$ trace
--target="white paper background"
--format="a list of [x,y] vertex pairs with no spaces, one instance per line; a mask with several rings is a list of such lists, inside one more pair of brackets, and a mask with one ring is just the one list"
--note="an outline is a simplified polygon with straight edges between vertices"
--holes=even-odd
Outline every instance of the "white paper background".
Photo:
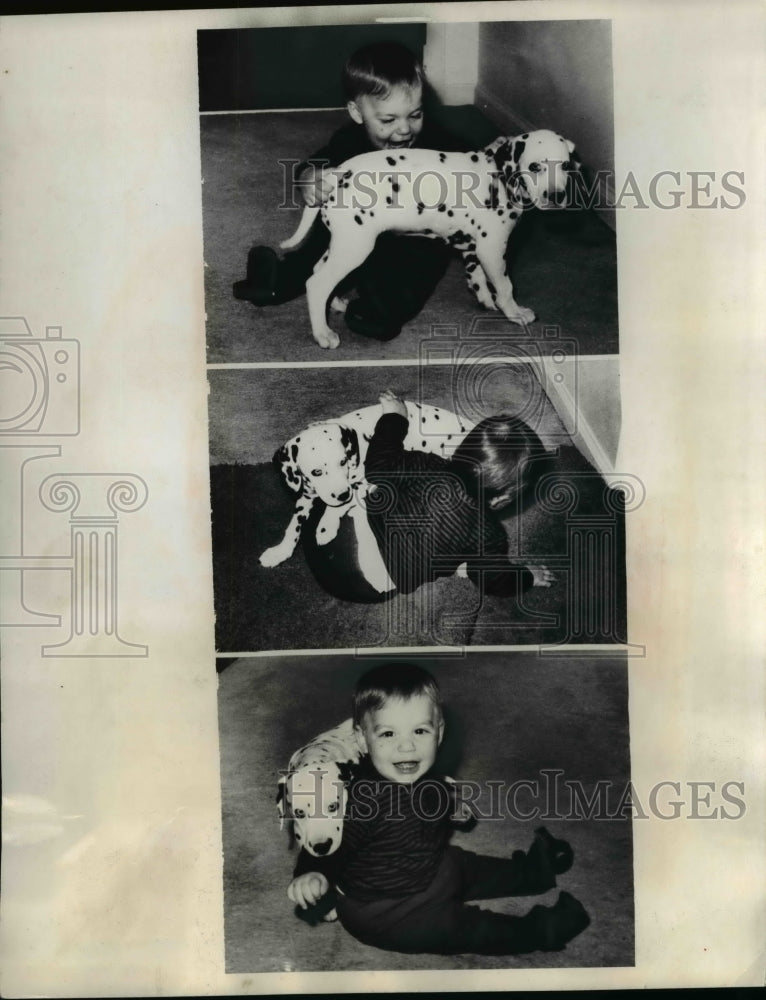
[[[36,337],[50,324],[80,341],[83,421],[80,437],[62,440],[62,458],[47,471],[134,473],[148,483],[149,502],[120,520],[120,631],[125,639],[149,645],[148,659],[41,659],[44,628],[3,630],[3,770],[8,844],[3,854],[3,995],[82,996],[370,990],[753,984],[764,982],[764,661],[763,180],[763,15],[759,3],[531,3],[9,17],[0,25],[0,77],[3,83],[0,266],[3,316],[25,316]],[[644,479],[648,501],[628,519],[630,638],[647,646],[647,657],[630,662],[633,778],[639,792],[660,780],[744,781],[747,813],[740,821],[636,820],[636,969],[463,973],[226,976],[223,971],[221,855],[207,464],[206,395],[196,45],[197,28],[361,22],[399,13],[454,20],[611,17],[614,43],[617,185],[629,170],[644,183],[658,170],[744,171],[747,202],[741,210],[622,210],[618,217],[623,432],[619,468]],[[66,608],[61,573],[38,580],[35,606]]]

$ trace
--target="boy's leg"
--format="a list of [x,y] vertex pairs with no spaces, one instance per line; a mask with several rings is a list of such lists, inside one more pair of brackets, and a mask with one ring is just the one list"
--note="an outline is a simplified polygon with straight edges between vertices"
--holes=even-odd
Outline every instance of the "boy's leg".
[[304,293],[306,282],[313,273],[315,265],[322,257],[330,243],[330,232],[318,217],[302,244],[297,248],[287,253],[280,259],[273,249],[263,246],[252,247],[248,255],[246,279],[233,283],[234,298],[250,301],[256,305],[279,305]]
[[459,897],[463,900],[487,899],[521,895],[534,895],[546,892],[556,886],[556,877],[569,869],[573,861],[573,852],[568,842],[553,837],[543,826],[536,831],[532,845],[526,853],[520,850],[515,851],[509,859],[479,855],[454,846],[448,848],[459,873],[460,884]]
[[357,271],[357,290],[360,296],[350,304],[346,312],[346,324],[353,332],[379,340],[390,340],[399,333],[403,325],[417,315],[431,296],[447,269],[451,254],[450,248],[440,240],[414,235],[405,236],[388,232],[380,235],[367,261]]
[[559,950],[591,922],[582,905],[567,893],[562,893],[553,907],[536,906],[521,918],[461,904],[454,896],[456,875],[453,859],[445,859],[445,863],[427,891],[399,900],[380,900],[366,903],[339,896],[338,915],[345,929],[363,943],[388,950],[412,953],[460,954],[523,954],[539,950],[548,951]]

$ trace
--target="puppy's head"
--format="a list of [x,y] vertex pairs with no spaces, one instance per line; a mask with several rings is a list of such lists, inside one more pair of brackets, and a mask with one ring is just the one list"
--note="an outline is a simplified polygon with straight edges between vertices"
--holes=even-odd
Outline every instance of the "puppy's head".
[[313,856],[323,856],[331,854],[339,848],[342,839],[343,819],[347,802],[346,783],[350,774],[345,766],[334,761],[302,767],[280,779],[277,794],[277,808],[281,826],[285,821],[289,824],[291,839]]
[[293,490],[309,497],[317,497],[330,507],[344,506],[352,499],[352,486],[362,480],[362,473],[359,458],[359,444],[357,434],[352,428],[330,423],[319,423],[309,427],[278,450],[273,457],[274,464],[281,472],[288,486]]
[[500,138],[486,148],[493,155],[496,164],[512,197],[526,207],[536,207],[543,210],[564,207],[568,198],[568,184],[571,174],[579,169],[580,165],[574,157],[574,143],[549,130],[538,130],[513,138]]

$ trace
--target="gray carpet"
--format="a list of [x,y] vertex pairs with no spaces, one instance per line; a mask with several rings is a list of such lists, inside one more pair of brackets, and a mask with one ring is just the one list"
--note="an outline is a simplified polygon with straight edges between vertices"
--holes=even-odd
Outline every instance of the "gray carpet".
[[[536,644],[568,641],[610,643],[626,640],[623,519],[602,479],[572,444],[531,370],[516,365],[459,367],[321,368],[306,370],[230,370],[209,372],[213,546],[217,649],[221,652],[386,646]],[[329,595],[313,578],[300,547],[287,562],[266,570],[257,561],[262,551],[280,540],[294,508],[295,494],[289,492],[269,461],[276,448],[312,421],[375,402],[379,391],[389,384],[404,397],[458,410],[471,420],[499,412],[525,413],[551,453],[550,468],[559,487],[546,509],[536,503],[506,522],[510,553],[526,563],[544,562],[558,577],[552,587],[531,589],[517,602],[495,597],[481,598],[469,580],[451,577],[423,586],[408,597],[400,595],[382,604],[358,604]],[[578,587],[573,525],[602,525],[607,521],[613,529],[610,563],[598,569],[588,588]]]
[[[403,955],[359,944],[338,923],[309,926],[296,918],[286,894],[296,856],[278,825],[274,800],[278,776],[294,749],[318,733],[347,717],[350,692],[357,676],[376,661],[337,656],[237,660],[219,676],[220,753],[223,797],[224,907],[227,972],[446,969],[629,966],[634,963],[633,930],[632,836],[630,819],[585,817],[576,810],[565,782],[580,782],[589,796],[599,781],[611,782],[606,811],[614,813],[630,776],[626,660],[571,657],[553,662],[531,653],[471,653],[465,660],[418,660],[438,677],[445,701],[446,732],[436,767],[463,780],[517,782],[524,779],[538,783],[539,794],[519,792],[517,814],[480,822],[473,831],[454,834],[454,843],[480,853],[508,856],[515,848],[528,849],[534,828],[543,822],[553,835],[569,840],[576,854],[573,868],[559,879],[559,887],[574,894],[588,910],[592,925],[561,952],[512,957]],[[540,897],[487,901],[483,906],[520,916],[535,903],[552,904],[558,893],[556,889]],[[544,770],[561,770],[555,795],[546,795]],[[477,804],[486,814],[489,802],[486,789]],[[537,815],[525,822],[519,816],[537,808]]]
[[[247,253],[252,244],[275,246],[295,230],[300,211],[277,207],[283,202],[282,159],[300,160],[322,146],[334,129],[348,120],[346,113],[313,111],[202,116],[201,125],[206,310],[208,363],[374,360],[419,357],[420,345],[431,337],[433,328],[447,323],[466,336],[477,319],[492,317],[497,347],[512,351],[530,335],[543,351],[553,348],[548,328],[555,327],[579,355],[618,353],[616,251],[615,234],[590,211],[528,212],[511,237],[511,274],[519,302],[534,309],[539,319],[529,327],[529,333],[482,309],[465,286],[462,263],[457,257],[426,307],[394,340],[384,344],[350,333],[338,316],[330,320],[341,335],[341,346],[330,354],[320,350],[311,338],[305,296],[277,307],[260,308],[232,298],[232,282],[244,277]],[[445,122],[457,131],[477,137],[477,146],[496,132],[474,108],[442,109]]]

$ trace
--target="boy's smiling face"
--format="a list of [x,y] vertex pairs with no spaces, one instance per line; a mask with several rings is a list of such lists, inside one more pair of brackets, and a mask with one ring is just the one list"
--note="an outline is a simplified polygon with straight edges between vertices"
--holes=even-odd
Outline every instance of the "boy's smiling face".
[[367,712],[357,733],[361,747],[369,753],[374,768],[383,778],[401,783],[413,783],[428,772],[433,765],[443,734],[444,724],[439,712],[427,695],[423,694],[406,699],[389,698],[380,709]]
[[363,125],[374,148],[381,149],[406,148],[414,143],[423,126],[422,93],[422,84],[417,84],[412,87],[401,85],[392,87],[386,96],[376,97],[369,95],[362,95],[347,105],[350,116],[358,124]]

